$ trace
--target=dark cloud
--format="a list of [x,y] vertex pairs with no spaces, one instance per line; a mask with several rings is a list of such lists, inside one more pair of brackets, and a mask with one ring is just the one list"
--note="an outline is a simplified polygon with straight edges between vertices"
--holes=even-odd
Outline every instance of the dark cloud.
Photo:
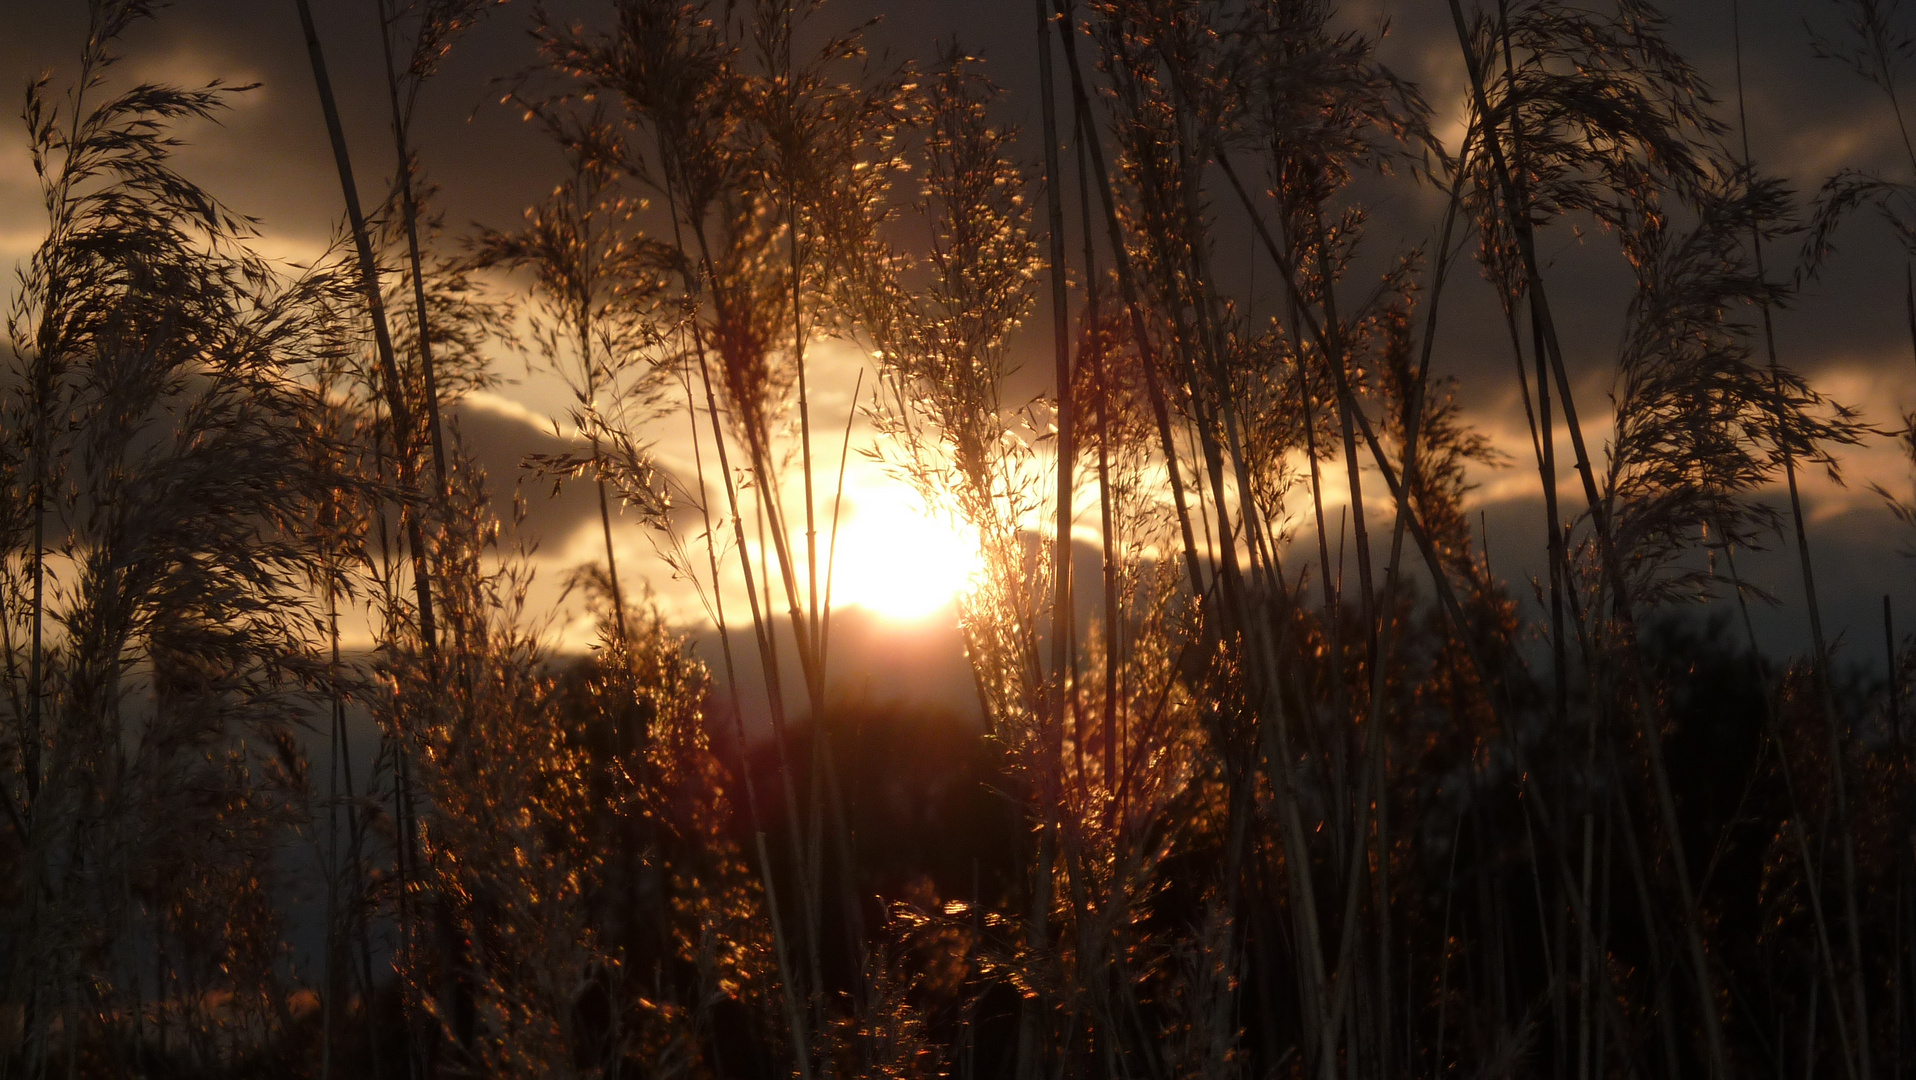
[[[1916,545],[1916,531],[1900,525],[1875,505],[1861,502],[1849,510],[1808,521],[1807,530],[1816,562],[1816,586],[1825,629],[1841,663],[1880,670],[1883,654],[1882,604],[1885,596],[1890,598],[1903,634],[1916,626],[1916,582],[1909,573],[1906,552]],[[1807,609],[1795,544],[1792,536],[1772,536],[1760,550],[1735,552],[1736,570],[1745,582],[1759,585],[1771,598],[1750,597],[1748,603],[1758,646],[1771,655],[1799,655],[1808,643]],[[1547,572],[1541,497],[1528,497],[1491,504],[1482,511],[1492,569],[1519,603],[1524,618],[1548,618],[1530,583]],[[1714,563],[1720,586],[1716,600],[1692,609],[1676,609],[1670,613],[1722,620],[1722,632],[1740,647],[1748,638],[1732,594],[1727,563],[1718,558]],[[1711,563],[1700,551],[1691,561],[1701,566]],[[1773,498],[1780,505],[1787,521],[1787,503]]]
[[545,549],[561,543],[589,523],[596,523],[597,508],[596,494],[589,483],[574,480],[555,486],[553,480],[539,476],[526,466],[533,455],[549,456],[578,451],[580,442],[556,435],[550,425],[530,416],[467,400],[453,410],[448,420],[460,445],[485,472],[495,511],[502,520],[511,521],[514,493],[524,498],[528,511],[517,538]]
[[[191,132],[180,156],[184,169],[239,211],[258,217],[268,233],[302,245],[322,244],[342,213],[337,178],[295,7],[291,1],[182,0],[131,30],[122,45],[121,79],[259,84],[257,88],[236,96],[219,132]],[[501,8],[457,44],[441,75],[427,85],[414,124],[428,178],[441,184],[441,208],[450,226],[461,231],[472,221],[506,226],[550,187],[559,158],[512,109],[499,104],[499,78],[526,67],[534,58],[524,29],[531,5],[517,4]],[[312,7],[349,140],[361,197],[375,201],[393,171],[394,158],[375,6],[368,0],[315,0]],[[87,26],[84,3],[2,0],[0,21],[10,30],[0,41],[0,71],[14,87],[40,71],[52,71],[56,88],[71,84]],[[556,18],[580,14],[587,4],[548,3]],[[7,226],[38,205],[4,211]],[[28,184],[32,177],[8,171],[6,180]]]

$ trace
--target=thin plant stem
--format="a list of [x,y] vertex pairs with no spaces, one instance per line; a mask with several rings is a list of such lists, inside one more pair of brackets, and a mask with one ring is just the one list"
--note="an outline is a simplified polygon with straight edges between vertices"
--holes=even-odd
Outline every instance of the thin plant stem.
[[[1065,244],[1051,47],[1047,24],[1052,20],[1047,0],[1034,0],[1044,155],[1057,413],[1057,496],[1055,533],[1052,539],[1053,598],[1050,689],[1045,718],[1050,733],[1043,741],[1044,764],[1040,771],[1038,796],[1044,811],[1026,934],[1028,946],[1038,952],[1046,950],[1052,889],[1053,848],[1058,831],[1057,808],[1062,793],[1055,773],[1060,769],[1070,652],[1072,474],[1074,463]],[[1020,1011],[1018,1074],[1021,1080],[1037,1080],[1045,1052],[1039,1044],[1039,1015],[1042,999],[1028,998]]]
[[[1782,416],[1778,416],[1777,446],[1783,466],[1814,653],[1814,675],[1818,698],[1827,731],[1833,801],[1841,847],[1844,888],[1844,913],[1851,963],[1852,1019],[1858,1036],[1851,1048],[1857,1059],[1857,1071],[1863,1077],[1871,1076],[1867,997],[1857,893],[1855,845],[1849,812],[1843,740],[1829,678],[1829,654],[1822,621],[1804,512],[1798,486],[1794,451],[1782,428]],[[1742,161],[1746,168],[1752,166],[1742,72],[1740,2],[1732,0],[1732,24]],[[1780,391],[1781,381],[1770,302],[1764,297],[1759,302],[1766,356],[1773,386]],[[1760,220],[1751,220],[1752,257],[1759,280],[1766,280]],[[1839,994],[1832,1000],[1838,1014],[1843,1010]]]
[[688,369],[683,375],[694,454],[694,470],[699,482],[699,506],[704,526],[705,544],[712,584],[713,617],[719,634],[734,730],[739,772],[745,796],[773,937],[787,1022],[794,1045],[793,1051],[801,1076],[809,1076],[809,1037],[805,1020],[802,989],[796,981],[782,915],[779,906],[773,864],[769,854],[750,763],[746,755],[747,744],[730,631],[725,615],[715,527],[712,520],[697,417]]
[[[1663,753],[1658,710],[1637,650],[1634,618],[1610,528],[1606,505],[1600,497],[1575,409],[1570,382],[1543,289],[1527,206],[1520,207],[1521,190],[1515,185],[1498,136],[1487,128],[1485,141],[1497,182],[1513,203],[1505,208],[1517,237],[1534,313],[1539,319],[1586,497],[1615,611],[1626,632],[1629,665],[1635,686],[1645,756],[1648,760],[1682,906],[1684,933],[1704,1029],[1709,1068],[1714,1080],[1728,1080],[1729,1068],[1713,975],[1700,928],[1701,912],[1693,886]],[[1477,110],[1487,121],[1491,115],[1479,60],[1473,52],[1459,0],[1449,0],[1453,21]]]
[[394,63],[391,36],[395,15],[390,11],[389,0],[377,0],[389,103],[399,174],[398,186],[403,220],[406,232],[418,326],[418,343],[424,387],[424,400],[437,489],[443,499],[448,492],[446,462],[439,412],[439,404],[421,249],[418,233],[418,213],[414,182],[416,156],[410,141],[410,108],[401,108],[399,82]]
[[[404,492],[411,497],[418,493],[411,443],[414,427],[397,364],[384,306],[368,225],[360,204],[341,120],[308,0],[295,0],[331,143],[357,255],[361,288],[369,309],[391,425],[394,454]],[[413,563],[421,642],[429,658],[436,653],[434,615],[425,544],[415,510],[402,502]]]

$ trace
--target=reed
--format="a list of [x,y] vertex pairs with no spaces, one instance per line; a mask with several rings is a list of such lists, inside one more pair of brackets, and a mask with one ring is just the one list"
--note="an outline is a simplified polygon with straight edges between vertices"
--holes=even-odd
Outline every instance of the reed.
[[[555,150],[552,193],[509,227],[446,228],[423,95],[490,4],[379,1],[386,187],[360,190],[309,6],[297,3],[347,212],[333,249],[309,268],[257,256],[258,227],[176,170],[179,125],[215,119],[233,88],[122,87],[115,57],[151,4],[97,1],[75,81],[32,83],[23,119],[49,218],[13,292],[0,394],[0,866],[0,1075],[1205,1077],[1901,1075],[1916,1026],[1903,646],[1884,611],[1886,688],[1853,675],[1818,602],[1811,467],[1835,477],[1882,431],[1790,363],[1791,330],[1817,330],[1816,274],[1857,229],[1908,236],[1906,179],[1843,170],[1805,199],[1751,161],[1748,116],[1714,96],[1649,2],[1449,4],[1444,96],[1389,66],[1386,42],[1317,0],[1038,0],[1026,52],[980,59],[953,42],[905,63],[867,53],[874,32],[814,3],[618,1],[576,25],[530,11],[534,57],[502,94]],[[979,544],[957,620],[983,730],[847,698],[832,628],[842,502],[866,468]],[[522,311],[531,354],[570,385],[569,447],[489,478],[452,405],[495,375]],[[503,487],[591,482],[596,554],[563,582],[599,628],[589,656],[559,651]],[[1543,517],[1532,581],[1493,573],[1477,484],[1509,464],[1481,402],[1521,405],[1525,510]],[[1812,47],[1874,83],[1899,130],[1904,33],[1896,5],[1853,0]],[[1780,591],[1745,556],[1781,537],[1806,600],[1802,657],[1761,657],[1749,601]],[[716,635],[712,671],[654,607],[637,546],[690,586]],[[1514,362],[1516,384],[1469,364],[1473,302]],[[293,888],[325,909],[314,970],[291,956]],[[861,358],[842,432],[821,388],[833,355]],[[1614,350],[1568,336],[1570,305],[1617,330]],[[1563,263],[1617,277],[1619,292],[1574,291]],[[1038,114],[1000,88],[1036,82]]]

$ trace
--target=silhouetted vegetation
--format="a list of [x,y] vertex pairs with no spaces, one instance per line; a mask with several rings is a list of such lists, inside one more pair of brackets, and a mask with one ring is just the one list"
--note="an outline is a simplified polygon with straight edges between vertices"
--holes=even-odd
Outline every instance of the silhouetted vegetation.
[[[1320,0],[1035,0],[1036,131],[1018,131],[995,69],[953,47],[891,62],[814,0],[616,0],[586,25],[528,13],[537,62],[505,79],[508,100],[560,150],[567,172],[519,227],[445,236],[414,124],[415,104],[486,0],[378,0],[395,172],[366,205],[307,0],[296,0],[346,212],[326,257],[293,267],[257,255],[261,227],[176,170],[174,132],[249,88],[124,85],[114,63],[144,0],[93,0],[76,70],[28,85],[23,118],[47,230],[15,281],[0,395],[0,1076],[1302,1077],[1903,1076],[1916,1060],[1916,731],[1902,699],[1916,649],[1887,639],[1887,682],[1837,666],[1821,619],[1799,470],[1839,472],[1847,449],[1888,434],[1793,369],[1772,327],[1845,230],[1886,229],[1915,255],[1907,178],[1843,172],[1804,197],[1750,161],[1741,84],[1720,98],[1673,47],[1646,0],[1451,2],[1458,101],[1432,101]],[[958,618],[976,697],[939,709],[833,696],[832,586],[850,428],[821,425],[813,371],[825,342],[866,356],[867,456],[983,552]],[[487,477],[450,417],[502,347],[525,348],[572,390],[573,450],[525,462],[537,485],[592,484],[605,561],[574,572],[599,635],[589,656],[558,653]],[[1604,400],[1567,367],[1539,238],[1580,229],[1633,276]],[[1513,451],[1473,428],[1434,361],[1446,299],[1473,287],[1495,296],[1530,443]],[[1548,570],[1522,583],[1497,577],[1467,509],[1473,468],[1535,465]],[[1737,553],[1779,542],[1797,552],[1809,652],[1782,662],[1759,654]],[[1844,0],[1842,34],[1814,46],[1876,84],[1896,125],[1909,38],[1893,2]],[[669,626],[614,551],[632,520],[706,606],[703,626]],[[1403,189],[1437,208],[1426,245],[1372,237],[1363,194]],[[1220,236],[1253,240],[1266,302],[1217,262]],[[1042,393],[1016,373],[1024,336],[1052,346]],[[312,960],[295,950],[301,895],[322,907]]]

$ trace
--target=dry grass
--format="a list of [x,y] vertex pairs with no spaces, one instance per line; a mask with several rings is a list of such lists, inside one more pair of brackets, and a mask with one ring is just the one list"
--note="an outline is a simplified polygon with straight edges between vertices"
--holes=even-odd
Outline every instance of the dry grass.
[[[72,89],[29,87],[25,130],[49,214],[45,242],[20,268],[0,393],[0,796],[0,1075],[1247,1077],[1901,1075],[1916,1040],[1909,736],[1898,689],[1916,659],[1889,633],[1889,690],[1844,680],[1823,634],[1797,473],[1880,434],[1778,356],[1774,324],[1844,231],[1874,221],[1907,241],[1910,179],[1840,174],[1809,204],[1723,145],[1738,128],[1644,2],[1452,4],[1468,124],[1457,146],[1431,129],[1432,103],[1317,0],[1036,3],[1047,116],[1023,132],[983,62],[947,47],[930,63],[887,67],[817,4],[621,1],[595,26],[531,19],[539,59],[510,92],[565,155],[569,172],[517,230],[443,237],[412,121],[423,86],[484,4],[381,5],[396,173],[388,196],[360,208],[337,112],[324,102],[350,210],[338,253],[293,272],[251,254],[254,226],[172,168],[172,127],[216,114],[232,88],[118,87],[114,48],[149,4],[98,2]],[[810,355],[833,340],[871,355],[873,458],[986,553],[959,623],[986,730],[952,740],[911,813],[884,811],[887,745],[830,697],[833,554],[849,433],[816,429]],[[534,351],[571,383],[582,450],[530,463],[550,482],[594,482],[605,557],[574,575],[602,630],[589,659],[554,656],[480,472],[441,408],[492,377],[484,361],[514,320],[488,269],[526,270]],[[1501,308],[1538,472],[1549,564],[1517,601],[1472,527],[1472,477],[1500,460],[1436,358],[1447,297],[1477,286]],[[1603,443],[1585,439],[1590,395],[1566,362],[1538,237],[1594,225],[1593,251],[1631,271]],[[1799,550],[1813,652],[1780,666],[1672,617],[1728,587],[1740,606],[1773,584],[1741,577],[1736,554],[1780,535]],[[706,602],[725,660],[707,672],[617,561],[613,497]],[[1854,2],[1842,38],[1816,45],[1874,83],[1901,122],[1896,6]],[[1448,195],[1429,242],[1383,256],[1361,194],[1426,183]],[[317,971],[294,966],[286,895],[324,891],[326,940]],[[737,666],[748,631],[767,691],[771,739],[748,741]],[[1056,373],[1032,382],[1013,359],[1047,313]],[[695,469],[672,471],[650,452],[666,426],[691,424]],[[362,609],[379,636],[371,654],[342,653],[337,624]],[[377,725],[373,773],[353,774],[349,716]],[[1220,252],[1249,229],[1264,304]],[[326,716],[324,781],[298,733]],[[1096,504],[1096,574],[1071,539]],[[291,880],[292,850],[317,851],[318,878]],[[1803,274],[1763,262],[1801,239]],[[1560,435],[1577,478],[1558,491]]]

